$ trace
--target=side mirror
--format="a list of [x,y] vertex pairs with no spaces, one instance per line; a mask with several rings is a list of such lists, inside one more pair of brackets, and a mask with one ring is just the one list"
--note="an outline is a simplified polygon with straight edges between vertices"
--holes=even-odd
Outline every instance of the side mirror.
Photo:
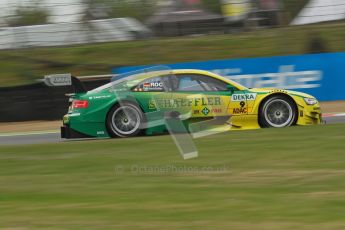
[[227,89],[233,94],[237,89],[235,87],[231,85],[227,85]]

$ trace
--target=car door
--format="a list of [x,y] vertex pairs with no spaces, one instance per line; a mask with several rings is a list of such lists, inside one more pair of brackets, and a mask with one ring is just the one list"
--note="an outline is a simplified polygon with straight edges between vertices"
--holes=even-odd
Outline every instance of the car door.
[[206,75],[196,74],[177,74],[172,77],[172,89],[171,98],[175,101],[176,107],[181,108],[179,109],[186,113],[188,111],[190,112],[192,118],[204,118],[228,116],[230,115],[229,110],[229,106],[231,98],[232,91],[228,89],[228,83]]
[[165,75],[149,78],[144,80],[134,87],[132,88],[132,92],[136,99],[138,101],[145,113],[154,112],[161,111],[159,110],[167,109],[171,107],[171,94],[170,75]]

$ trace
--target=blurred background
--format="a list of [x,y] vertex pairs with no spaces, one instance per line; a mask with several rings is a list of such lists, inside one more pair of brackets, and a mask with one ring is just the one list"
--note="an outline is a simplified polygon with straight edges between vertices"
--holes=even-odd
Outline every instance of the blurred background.
[[71,72],[84,75],[109,73],[112,67],[121,66],[216,59],[311,53],[345,50],[343,22],[345,15],[345,3],[341,0],[326,1],[322,0],[152,0],[0,0],[0,66],[1,70],[0,83],[1,87],[30,83],[39,76],[54,72]]
[[[1,71],[0,82],[0,104],[5,104],[6,110],[1,113],[11,118],[15,108],[8,108],[8,97],[17,103],[29,94],[37,94],[36,98],[25,98],[27,109],[31,108],[43,94],[32,87],[30,91],[14,91],[12,87],[32,84],[46,74],[70,72],[77,76],[107,74],[117,67],[140,65],[153,65],[170,63],[255,57],[263,57],[313,53],[336,52],[345,50],[345,32],[344,28],[345,5],[344,0],[174,0],[23,0],[0,0],[0,67]],[[62,100],[60,96],[52,96],[52,100]],[[63,114],[62,109],[56,114]]]

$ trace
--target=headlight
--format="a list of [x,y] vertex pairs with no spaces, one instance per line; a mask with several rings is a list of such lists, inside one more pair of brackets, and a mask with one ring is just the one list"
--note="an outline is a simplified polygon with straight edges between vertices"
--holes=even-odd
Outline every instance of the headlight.
[[305,101],[307,105],[314,105],[318,103],[318,101],[314,98],[304,98],[304,102]]

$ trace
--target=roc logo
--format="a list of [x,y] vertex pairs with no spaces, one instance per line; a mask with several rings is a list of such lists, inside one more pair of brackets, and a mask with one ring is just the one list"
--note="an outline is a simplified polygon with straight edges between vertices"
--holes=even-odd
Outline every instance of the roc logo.
[[206,106],[202,111],[202,112],[206,117],[210,112],[210,111]]
[[163,88],[163,83],[161,82],[154,82],[150,83],[144,83],[143,86],[145,88],[154,88],[152,89],[159,88]]
[[161,82],[152,82],[154,83],[150,83],[150,87],[153,88],[162,88],[163,87],[163,83]]
[[254,101],[256,98],[257,94],[255,93],[247,93],[243,94],[233,94],[231,100],[234,101]]

